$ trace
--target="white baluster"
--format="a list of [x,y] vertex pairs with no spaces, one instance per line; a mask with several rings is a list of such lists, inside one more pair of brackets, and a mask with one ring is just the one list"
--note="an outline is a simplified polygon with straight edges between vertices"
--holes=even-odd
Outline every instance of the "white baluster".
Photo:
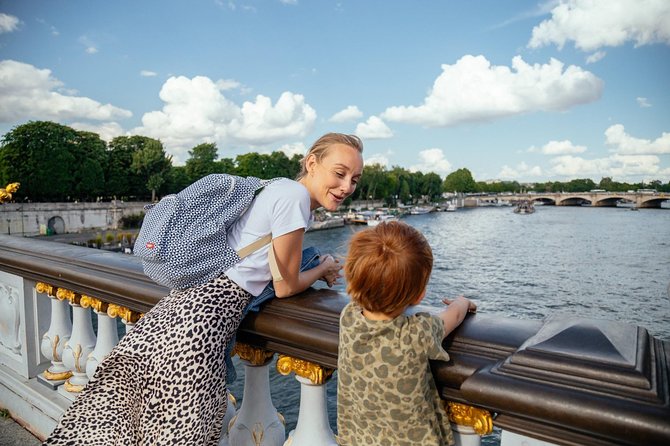
[[481,446],[481,437],[476,433],[472,427],[468,426],[451,423],[452,430],[454,435],[455,442],[455,446]]
[[287,375],[291,372],[295,372],[296,378],[301,383],[300,406],[296,429],[290,432],[284,446],[309,446],[313,445],[326,446],[337,446],[337,442],[328,422],[328,413],[326,395],[326,382],[332,376],[333,370],[324,368],[320,365],[282,355],[277,362],[277,369],[280,374]]
[[81,391],[88,382],[88,377],[86,374],[86,363],[88,356],[93,350],[95,346],[96,340],[92,324],[91,313],[91,308],[83,308],[79,303],[81,297],[70,292],[68,299],[73,311],[73,325],[72,334],[63,351],[63,355],[62,359],[65,366],[68,367],[73,374],[59,389],[59,393],[74,401],[76,397],[77,393]]
[[337,442],[333,433],[329,425],[325,384],[315,384],[309,379],[296,375],[295,377],[301,385],[300,400],[300,406],[297,424],[295,429],[289,433],[289,437],[284,446],[305,446],[310,445],[331,446],[337,446]]
[[226,412],[223,420],[220,440],[218,446],[230,446],[228,430],[228,427],[237,414],[236,405],[236,401],[233,395],[228,391],[228,403]]
[[69,340],[72,332],[72,323],[70,317],[69,303],[66,301],[55,297],[56,288],[43,283],[37,283],[35,288],[38,293],[46,293],[50,300],[51,308],[50,323],[48,331],[43,335],[40,347],[42,354],[51,361],[51,365],[37,378],[40,382],[49,386],[54,390],[65,382],[72,374],[70,370],[62,363],[62,355],[65,343]]
[[242,405],[228,427],[229,442],[230,446],[281,446],[285,439],[285,430],[283,418],[272,404],[269,380],[269,368],[273,353],[238,344],[235,348],[235,352],[239,355],[245,367],[245,377],[244,394]]
[[89,379],[92,378],[97,367],[112,349],[115,347],[119,340],[116,322],[116,318],[110,317],[107,313],[107,305],[97,299],[83,296],[81,300],[82,307],[89,306],[94,309],[98,319],[97,341],[95,345],[95,349],[89,354],[86,364],[86,374]]

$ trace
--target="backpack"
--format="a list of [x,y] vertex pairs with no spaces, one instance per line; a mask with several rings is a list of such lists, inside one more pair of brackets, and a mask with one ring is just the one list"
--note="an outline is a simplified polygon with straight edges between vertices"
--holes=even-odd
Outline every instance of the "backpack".
[[[165,196],[157,203],[145,206],[146,214],[137,237],[133,251],[134,255],[141,258],[145,274],[156,282],[169,288],[180,290],[203,284],[217,277],[249,254],[270,243],[272,235],[267,235],[237,252],[227,244],[227,230],[245,212],[261,189],[275,180],[263,180],[253,177],[242,177],[226,174],[211,174],[200,179],[178,193]],[[273,261],[273,250],[269,249],[272,274],[277,279],[278,274]]]

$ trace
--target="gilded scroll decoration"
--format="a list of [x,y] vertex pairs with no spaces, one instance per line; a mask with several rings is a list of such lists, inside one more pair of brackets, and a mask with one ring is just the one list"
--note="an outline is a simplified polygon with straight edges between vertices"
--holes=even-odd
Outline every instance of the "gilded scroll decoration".
[[261,366],[266,364],[271,361],[274,355],[274,352],[268,351],[263,349],[250,346],[250,345],[237,342],[234,347],[231,356],[238,355],[242,359],[254,366]]
[[93,309],[99,313],[106,313],[108,308],[108,304],[104,302],[97,298],[86,295],[82,295],[80,302],[80,304],[84,309],[89,307]]
[[319,385],[324,384],[332,375],[335,369],[330,369],[314,363],[305,360],[294,358],[284,355],[280,355],[276,367],[278,372],[283,375],[287,375],[293,372],[297,375],[310,380],[314,384]]
[[36,291],[39,293],[46,294],[50,297],[56,297],[56,287],[53,286],[46,283],[41,282],[37,282],[35,286]]
[[6,203],[12,200],[12,194],[18,190],[20,183],[16,182],[8,184],[5,188],[0,188],[0,204]]
[[455,423],[461,425],[470,426],[479,435],[486,435],[492,433],[493,425],[492,417],[489,411],[460,403],[452,402],[447,402],[447,410],[450,420]]
[[81,296],[70,290],[62,288],[57,288],[56,296],[60,301],[67,300],[74,305],[79,305],[79,303]]
[[130,323],[135,324],[142,316],[142,314],[131,310],[125,307],[118,305],[110,303],[107,308],[107,315],[112,318],[121,317],[126,323]]

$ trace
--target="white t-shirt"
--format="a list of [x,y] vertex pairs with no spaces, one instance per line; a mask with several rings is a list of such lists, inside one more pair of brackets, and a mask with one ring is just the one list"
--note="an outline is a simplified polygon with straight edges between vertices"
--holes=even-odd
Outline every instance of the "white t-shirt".
[[[295,181],[287,179],[280,179],[265,187],[254,200],[249,208],[230,228],[228,232],[228,244],[237,251],[271,232],[273,239],[299,229],[305,229],[309,226],[311,216],[310,207],[310,194],[303,185]],[[228,277],[242,288],[255,296],[259,295],[272,278],[268,262],[268,253],[270,245],[267,245],[251,254],[225,272]]]

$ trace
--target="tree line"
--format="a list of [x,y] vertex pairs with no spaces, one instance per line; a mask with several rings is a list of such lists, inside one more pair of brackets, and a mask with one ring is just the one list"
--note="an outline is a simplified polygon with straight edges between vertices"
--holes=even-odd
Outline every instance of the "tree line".
[[[146,201],[179,191],[205,175],[213,173],[226,173],[264,178],[283,177],[294,178],[300,170],[301,155],[288,156],[280,151],[264,154],[253,152],[238,155],[234,158],[218,158],[218,149],[215,143],[203,143],[192,148],[184,166],[175,166],[159,140],[140,135],[116,137],[106,144],[97,133],[76,130],[67,126],[47,121],[31,121],[14,128],[3,136],[0,147],[0,186],[19,181],[22,187],[12,196],[19,202],[93,201],[114,199]],[[584,192],[594,189],[620,191],[649,188],[670,192],[670,182],[663,184],[659,181],[648,183],[620,183],[604,177],[598,184],[589,179],[577,179],[566,182],[535,183],[531,186],[512,181],[488,183],[475,181],[469,169],[461,168],[443,178],[435,173],[411,172],[405,168],[394,166],[390,169],[377,164],[366,165],[357,189],[349,200],[384,200],[391,206],[398,202],[413,203],[420,199],[438,201],[444,192],[483,193],[521,192],[532,190],[538,192]]]

